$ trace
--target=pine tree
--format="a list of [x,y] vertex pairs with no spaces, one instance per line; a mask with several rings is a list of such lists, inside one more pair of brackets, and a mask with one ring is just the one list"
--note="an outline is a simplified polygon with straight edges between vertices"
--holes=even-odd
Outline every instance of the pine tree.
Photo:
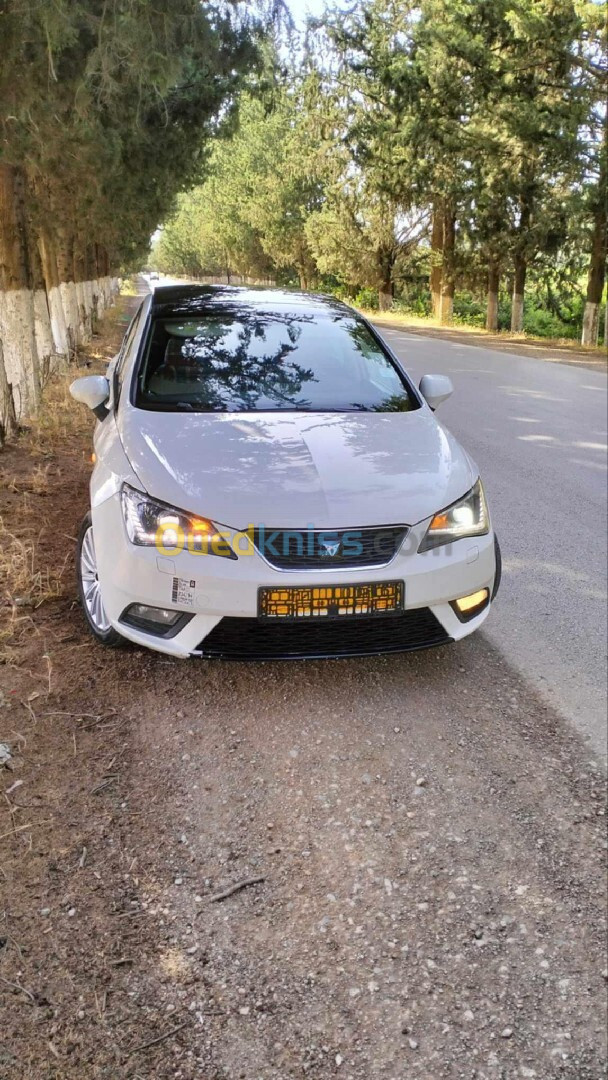
[[20,413],[35,410],[42,367],[36,342],[45,350],[50,339],[57,355],[73,349],[89,334],[95,313],[109,301],[119,267],[132,264],[147,250],[150,234],[169,211],[176,193],[202,174],[211,141],[226,118],[243,74],[258,62],[259,21],[238,17],[236,3],[220,7],[191,0],[145,0],[137,5],[91,0],[8,0],[0,24],[2,63],[0,73],[3,220],[0,224],[0,261],[4,268],[0,321],[5,367],[18,398],[17,408]]

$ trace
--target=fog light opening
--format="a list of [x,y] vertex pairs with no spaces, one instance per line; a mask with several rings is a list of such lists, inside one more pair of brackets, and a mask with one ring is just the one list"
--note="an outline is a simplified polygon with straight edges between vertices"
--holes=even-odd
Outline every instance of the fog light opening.
[[123,613],[120,621],[136,629],[140,629],[148,633],[163,637],[172,637],[184,627],[191,619],[192,615],[170,609],[164,609],[142,604],[137,603],[129,605]]
[[454,610],[461,621],[466,621],[473,618],[480,613],[486,607],[489,602],[489,588],[484,588],[466,596],[454,600],[451,605]]

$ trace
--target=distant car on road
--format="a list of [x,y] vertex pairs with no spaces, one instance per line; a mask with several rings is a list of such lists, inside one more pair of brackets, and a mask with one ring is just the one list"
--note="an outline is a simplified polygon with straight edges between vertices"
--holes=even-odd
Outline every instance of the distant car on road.
[[154,270],[150,271],[148,276],[150,281],[155,280],[159,280],[160,276],[158,271]]
[[172,655],[254,659],[353,656],[423,648],[460,639],[483,624],[500,581],[500,555],[477,466],[433,413],[454,389],[447,376],[425,375],[417,388],[376,329],[352,309],[334,299],[286,291],[213,286],[160,287],[144,299],[106,376],[78,378],[70,392],[96,412],[95,465],[91,480],[91,508],[80,529],[77,558],[79,592],[88,626],[99,641],[112,646],[126,639]]

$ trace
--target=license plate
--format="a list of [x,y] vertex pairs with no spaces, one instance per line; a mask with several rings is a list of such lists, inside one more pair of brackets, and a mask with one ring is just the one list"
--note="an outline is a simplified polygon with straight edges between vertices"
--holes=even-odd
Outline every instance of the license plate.
[[404,609],[404,581],[333,586],[260,588],[258,592],[258,618],[266,620],[296,620],[308,618],[343,618],[397,614]]

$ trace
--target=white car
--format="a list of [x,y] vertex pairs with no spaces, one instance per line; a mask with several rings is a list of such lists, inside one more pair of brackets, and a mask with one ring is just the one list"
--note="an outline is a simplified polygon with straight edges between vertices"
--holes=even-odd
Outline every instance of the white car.
[[449,378],[426,374],[417,389],[376,329],[349,307],[331,298],[287,291],[227,287],[163,286],[144,299],[106,376],[87,376],[72,383],[71,394],[96,412],[95,465],[91,480],[91,509],[81,527],[77,556],[79,591],[88,626],[99,641],[114,646],[126,639],[170,655],[250,659],[354,656],[417,649],[457,640],[477,629],[487,616],[500,580],[500,556],[477,467],[451,434],[436,419],[433,410],[453,392]]

